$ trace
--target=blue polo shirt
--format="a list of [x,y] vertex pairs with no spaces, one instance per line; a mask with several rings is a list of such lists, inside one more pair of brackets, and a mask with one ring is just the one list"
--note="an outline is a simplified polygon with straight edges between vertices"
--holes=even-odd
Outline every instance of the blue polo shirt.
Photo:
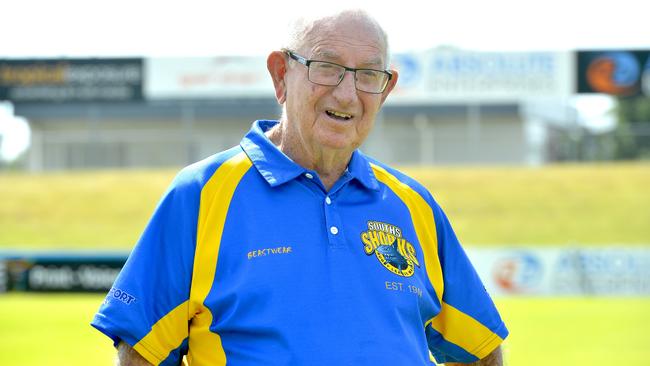
[[429,365],[434,358],[439,362],[473,362],[487,355],[509,334],[488,294],[459,243],[443,211],[424,187],[406,176],[355,151],[345,173],[327,192],[316,173],[301,167],[276,148],[264,134],[277,121],[256,121],[240,145],[183,169],[165,193],[144,232],[91,324],[116,341],[124,340],[154,365],[178,365],[185,354],[190,365],[229,366],[260,365]]

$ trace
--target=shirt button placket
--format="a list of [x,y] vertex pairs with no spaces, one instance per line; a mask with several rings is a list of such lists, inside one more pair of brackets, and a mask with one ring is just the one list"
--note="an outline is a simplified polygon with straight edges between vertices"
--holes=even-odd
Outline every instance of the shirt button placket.
[[341,221],[335,205],[333,205],[333,201],[330,196],[326,196],[324,201],[325,223],[328,234],[329,243],[330,247],[341,247],[345,246],[344,239],[341,230]]

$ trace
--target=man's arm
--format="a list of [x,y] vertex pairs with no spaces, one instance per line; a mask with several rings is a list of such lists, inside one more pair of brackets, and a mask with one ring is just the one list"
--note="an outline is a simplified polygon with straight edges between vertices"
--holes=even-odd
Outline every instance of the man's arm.
[[494,351],[484,358],[476,362],[470,364],[460,363],[445,363],[445,366],[461,366],[465,365],[478,366],[503,366],[503,363],[501,347],[499,345]]
[[152,364],[142,357],[138,352],[134,350],[131,346],[124,342],[120,342],[118,345],[118,357],[116,366],[152,366]]

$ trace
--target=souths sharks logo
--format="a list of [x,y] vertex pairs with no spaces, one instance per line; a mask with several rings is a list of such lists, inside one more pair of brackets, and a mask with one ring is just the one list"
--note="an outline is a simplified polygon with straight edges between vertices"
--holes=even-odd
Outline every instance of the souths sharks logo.
[[368,230],[361,233],[361,239],[364,245],[364,251],[368,256],[374,253],[382,265],[390,271],[400,276],[409,277],[413,275],[414,271],[414,265],[420,266],[416,254],[414,246],[405,239],[400,228],[390,224],[374,221],[367,221]]

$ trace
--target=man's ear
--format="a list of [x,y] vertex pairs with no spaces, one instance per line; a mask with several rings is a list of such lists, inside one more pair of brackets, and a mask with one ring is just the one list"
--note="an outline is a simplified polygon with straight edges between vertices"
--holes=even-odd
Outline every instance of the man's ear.
[[388,96],[395,86],[397,82],[398,78],[398,71],[396,70],[390,70],[392,75],[392,76],[388,83],[386,88],[382,94],[381,99],[381,103],[383,104]]
[[285,53],[279,51],[275,51],[270,53],[267,59],[267,68],[271,76],[274,86],[276,99],[280,105],[285,102],[287,89],[286,88],[285,76],[287,71],[288,63]]

